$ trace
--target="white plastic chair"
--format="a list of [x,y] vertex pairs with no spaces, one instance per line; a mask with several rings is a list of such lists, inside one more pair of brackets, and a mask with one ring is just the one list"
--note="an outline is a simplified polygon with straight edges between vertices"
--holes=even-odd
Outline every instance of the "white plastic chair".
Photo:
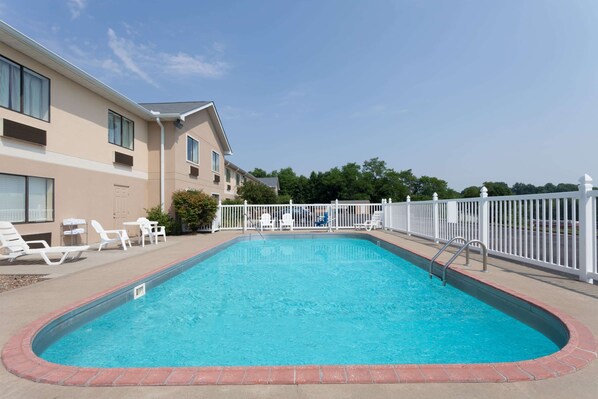
[[259,221],[260,226],[260,230],[262,230],[262,232],[265,227],[270,227],[272,231],[273,229],[274,231],[274,221],[269,213],[263,213],[261,216],[260,223]]
[[[128,235],[126,230],[104,230],[100,223],[96,220],[92,220],[91,224],[96,231],[100,236],[101,242],[98,251],[100,251],[106,245],[113,243],[120,243],[125,251],[127,249],[126,242],[128,242],[130,247],[132,246]],[[115,237],[109,237],[110,233],[116,235]]]
[[288,227],[292,232],[294,225],[294,220],[291,213],[284,213],[282,216],[280,223],[280,230],[282,230],[286,227]]
[[[65,261],[71,252],[77,252],[71,259],[78,259],[85,250],[89,249],[89,245],[79,246],[67,246],[51,247],[43,240],[25,241],[13,225],[9,222],[0,222],[0,259],[6,259],[11,262],[18,257],[26,255],[40,255],[48,265],[60,265]],[[58,261],[53,261],[49,259],[48,254],[58,254],[62,256]],[[42,244],[44,248],[30,248],[28,244]]]
[[136,220],[140,224],[141,232],[142,246],[144,246],[144,239],[146,235],[150,238],[150,242],[158,243],[158,237],[161,235],[166,243],[166,239],[165,226],[158,226],[156,222],[152,222],[148,219],[144,217],[141,217]]
[[354,224],[355,229],[359,229],[363,228],[367,230],[367,231],[371,231],[372,229],[381,228],[382,228],[382,216],[383,212],[381,211],[374,211],[370,220],[368,220],[362,223],[358,223]]

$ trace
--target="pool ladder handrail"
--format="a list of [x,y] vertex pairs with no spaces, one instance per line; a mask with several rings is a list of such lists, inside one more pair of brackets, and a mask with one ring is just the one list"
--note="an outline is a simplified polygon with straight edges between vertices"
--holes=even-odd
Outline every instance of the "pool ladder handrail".
[[437,253],[431,260],[429,266],[429,277],[432,278],[433,276],[432,269],[434,261],[454,242],[458,240],[464,242],[464,243],[443,267],[441,280],[443,284],[443,286],[446,285],[446,271],[448,268],[461,253],[466,249],[466,261],[465,265],[468,266],[470,257],[469,252],[469,248],[471,244],[479,244],[483,255],[483,272],[487,272],[487,261],[488,253],[487,248],[485,244],[479,240],[475,239],[467,241],[464,237],[458,236],[448,241]]
[[249,224],[253,226],[258,233],[265,242],[265,238],[264,237],[258,228],[253,222],[247,214],[248,213],[244,213],[244,215]]

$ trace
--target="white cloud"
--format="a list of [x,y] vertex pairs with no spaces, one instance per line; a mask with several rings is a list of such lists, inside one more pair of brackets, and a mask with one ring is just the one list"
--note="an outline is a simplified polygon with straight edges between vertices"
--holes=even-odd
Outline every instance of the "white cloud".
[[167,71],[182,75],[196,75],[208,78],[214,78],[222,76],[228,69],[228,64],[220,61],[208,62],[199,56],[193,56],[183,53],[179,53],[175,55],[165,54],[165,53],[161,55],[164,57],[165,65]]
[[87,0],[67,0],[67,5],[71,13],[72,20],[78,18],[87,5]]
[[197,76],[205,78],[217,78],[222,76],[230,69],[229,64],[218,59],[208,60],[200,55],[194,55],[182,52],[173,53],[161,52],[152,44],[145,45],[134,42],[131,38],[134,32],[129,32],[127,37],[119,36],[113,29],[108,28],[108,45],[119,63],[113,60],[102,65],[105,69],[117,71],[117,65],[122,64],[122,68],[158,88],[157,82],[153,77],[167,74],[169,76],[180,77]]
[[229,105],[225,105],[221,108],[219,108],[220,113],[224,119],[232,120],[235,119],[241,119],[258,118],[264,115],[262,113],[235,107]]
[[158,87],[157,83],[140,67],[134,57],[137,58],[145,59],[147,54],[148,49],[144,46],[139,46],[132,42],[124,38],[119,38],[113,30],[109,27],[108,32],[108,44],[114,54],[123,64],[125,68],[151,85]]

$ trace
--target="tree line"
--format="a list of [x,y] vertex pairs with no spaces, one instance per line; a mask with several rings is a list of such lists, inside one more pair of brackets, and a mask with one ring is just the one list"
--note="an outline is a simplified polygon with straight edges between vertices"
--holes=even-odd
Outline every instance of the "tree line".
[[[258,167],[249,173],[259,178],[266,177],[278,177],[280,188],[278,197],[249,181],[239,191],[239,196],[251,203],[285,203],[292,199],[296,203],[326,203],[336,200],[368,200],[372,202],[379,202],[385,198],[392,198],[395,202],[404,201],[409,194],[411,201],[430,200],[436,191],[440,199],[447,199],[479,197],[481,186],[470,186],[459,192],[449,187],[447,181],[431,176],[415,176],[411,169],[397,171],[387,166],[386,162],[376,157],[363,162],[363,164],[349,163],[341,167],[336,167],[324,172],[312,172],[308,177],[298,174],[290,167],[268,172]],[[487,181],[482,184],[488,189],[488,196],[499,196],[574,191],[578,189],[578,185],[562,183],[556,184],[548,183],[542,186],[535,186],[531,184],[517,183],[511,186],[504,182],[495,182]]]

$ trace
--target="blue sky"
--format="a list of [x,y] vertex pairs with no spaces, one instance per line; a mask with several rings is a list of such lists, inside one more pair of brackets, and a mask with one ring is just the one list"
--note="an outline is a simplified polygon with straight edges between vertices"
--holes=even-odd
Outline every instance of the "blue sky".
[[412,169],[415,174],[442,177],[456,190],[488,180],[539,184],[576,181],[584,172],[598,178],[598,2],[568,0],[432,1],[415,0],[329,1],[178,1],[68,0],[12,2],[0,0],[0,17],[9,24],[137,102],[214,100],[235,153],[229,160],[246,169],[277,169],[290,166],[301,174],[379,157],[395,170]]

